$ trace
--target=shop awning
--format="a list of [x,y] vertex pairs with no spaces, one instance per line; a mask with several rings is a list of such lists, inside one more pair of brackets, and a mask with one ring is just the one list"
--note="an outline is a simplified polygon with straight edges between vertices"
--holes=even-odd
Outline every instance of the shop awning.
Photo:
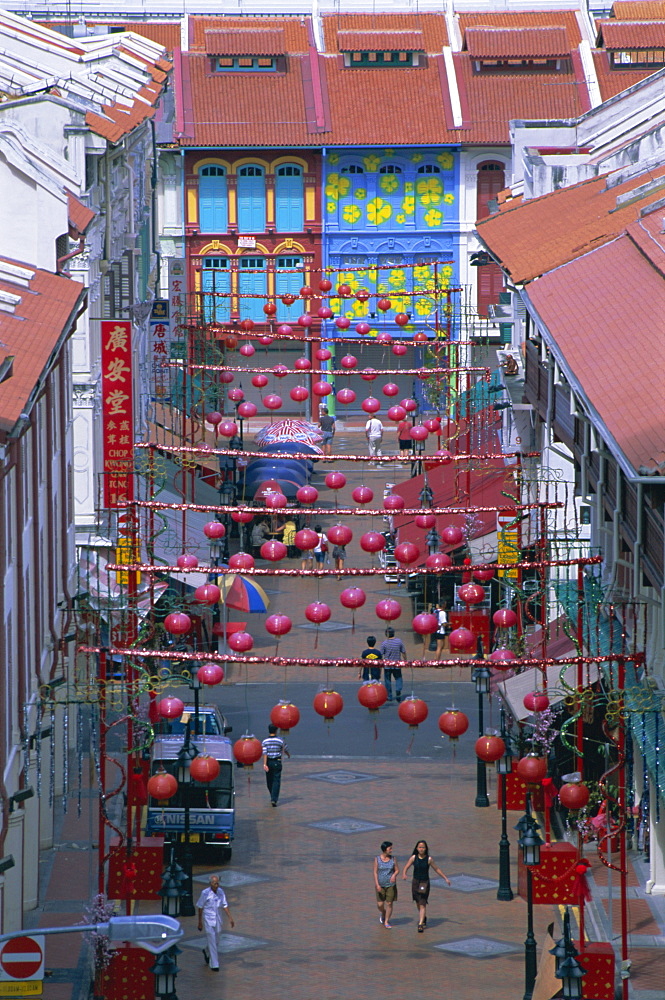
[[118,572],[106,570],[108,559],[92,551],[88,555],[84,552],[79,563],[79,595],[84,597],[90,606],[104,615],[106,611],[119,611],[127,608],[134,603],[141,615],[146,614],[151,605],[167,588],[167,583],[163,581],[155,581],[151,590],[149,578],[141,573],[136,602],[131,600],[127,583]]
[[[516,720],[522,721],[532,713],[524,707],[523,700],[525,695],[535,690],[543,690],[543,673],[539,668],[531,667],[519,674],[497,683],[496,690],[504,700],[510,713]],[[552,664],[547,667],[547,691],[551,705],[555,705],[566,697],[577,685],[577,664],[563,665]],[[597,664],[585,664],[583,668],[584,686],[590,686],[600,678]]]

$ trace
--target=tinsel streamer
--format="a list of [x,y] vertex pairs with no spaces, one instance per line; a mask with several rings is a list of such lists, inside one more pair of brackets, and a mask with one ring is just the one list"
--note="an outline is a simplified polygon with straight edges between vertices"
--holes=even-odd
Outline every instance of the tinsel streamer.
[[41,699],[38,699],[37,705],[35,729],[36,733],[36,775],[37,797],[41,799],[42,783],[42,770],[41,734],[43,719],[43,709]]
[[83,767],[83,716],[82,707],[79,703],[76,707],[76,743],[77,765],[77,817],[80,818],[82,810],[82,789]]
[[69,707],[67,703],[63,707],[63,801],[62,805],[63,809],[63,813],[67,814],[67,801],[69,793],[69,736],[68,732],[69,728]]
[[55,795],[55,768],[56,746],[56,716],[54,702],[51,700],[49,713],[50,721],[49,753],[50,757],[49,764],[49,778],[50,782],[49,797],[49,804],[52,808]]

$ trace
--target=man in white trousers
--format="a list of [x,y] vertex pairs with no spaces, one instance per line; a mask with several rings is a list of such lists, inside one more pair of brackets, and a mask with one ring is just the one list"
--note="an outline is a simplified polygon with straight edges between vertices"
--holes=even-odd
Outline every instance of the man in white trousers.
[[211,875],[209,881],[209,887],[203,890],[197,902],[198,920],[198,929],[202,932],[204,923],[207,940],[207,947],[202,950],[206,962],[210,967],[211,971],[219,971],[218,942],[218,936],[222,930],[222,918],[220,910],[224,909],[232,929],[235,925],[229,909],[224,891],[220,888],[218,875]]

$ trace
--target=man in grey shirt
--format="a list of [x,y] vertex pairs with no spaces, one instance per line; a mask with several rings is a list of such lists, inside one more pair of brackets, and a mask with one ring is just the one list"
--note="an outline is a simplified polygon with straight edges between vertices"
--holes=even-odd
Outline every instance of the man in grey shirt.
[[389,666],[390,661],[395,662],[406,660],[406,649],[401,639],[395,637],[394,629],[386,628],[386,638],[380,646],[380,651],[384,664],[384,682],[388,695],[388,702],[392,701],[392,678],[395,682],[395,697],[397,702],[401,701],[403,682],[401,668]]

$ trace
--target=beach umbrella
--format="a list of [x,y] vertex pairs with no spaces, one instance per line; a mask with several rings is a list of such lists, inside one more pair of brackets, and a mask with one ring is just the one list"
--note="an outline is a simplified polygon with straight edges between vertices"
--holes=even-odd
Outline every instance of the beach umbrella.
[[309,444],[318,444],[322,439],[322,433],[318,425],[306,420],[287,418],[264,426],[255,437],[256,445],[272,444],[281,441],[298,441]]
[[224,603],[227,607],[244,612],[265,612],[271,602],[262,587],[256,582],[250,579],[234,573],[229,573],[217,578],[217,583],[221,591],[220,603]]

